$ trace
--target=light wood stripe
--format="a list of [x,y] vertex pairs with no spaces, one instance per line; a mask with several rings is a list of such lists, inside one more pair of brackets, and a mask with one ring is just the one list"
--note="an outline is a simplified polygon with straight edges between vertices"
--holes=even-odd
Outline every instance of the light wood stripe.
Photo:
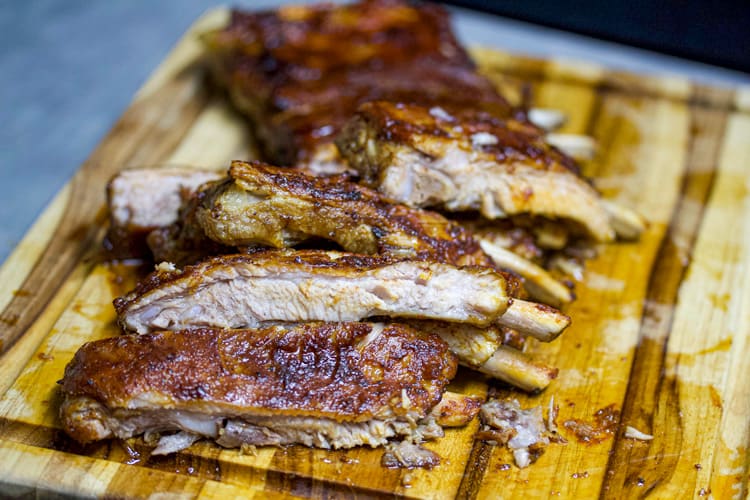
[[[680,451],[682,426],[680,420],[678,402],[679,394],[674,380],[664,377],[665,347],[672,332],[673,311],[698,231],[713,182],[726,115],[724,110],[703,109],[695,105],[691,110],[690,146],[679,201],[674,211],[670,226],[661,244],[656,262],[650,276],[641,326],[640,342],[635,354],[631,376],[623,407],[622,422],[648,433],[661,429],[671,429],[664,435],[655,435],[655,441],[648,443],[637,443],[619,436],[609,465],[605,490],[608,496],[614,498],[621,494],[639,494],[647,492],[670,477]],[[660,457],[658,468],[651,465]]]

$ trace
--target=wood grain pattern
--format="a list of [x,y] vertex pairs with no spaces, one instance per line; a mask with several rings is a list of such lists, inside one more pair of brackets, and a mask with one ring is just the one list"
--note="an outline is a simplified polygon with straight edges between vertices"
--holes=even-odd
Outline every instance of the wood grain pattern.
[[[157,492],[190,498],[325,496],[444,498],[589,497],[622,498],[747,497],[750,438],[750,362],[746,354],[750,340],[750,184],[750,91],[704,88],[678,78],[653,78],[615,72],[581,62],[531,60],[488,49],[473,51],[482,68],[505,93],[519,96],[521,82],[530,81],[536,105],[564,110],[570,116],[562,131],[594,135],[600,148],[585,169],[606,196],[637,209],[649,219],[649,228],[638,243],[609,245],[587,266],[586,281],[577,287],[578,300],[568,310],[574,325],[553,344],[532,344],[534,355],[561,368],[559,378],[540,396],[513,394],[524,405],[547,405],[552,397],[559,408],[558,425],[568,444],[552,444],[538,462],[523,471],[514,467],[508,451],[472,440],[478,423],[447,431],[444,439],[427,445],[442,457],[442,464],[432,471],[383,469],[379,450],[364,449],[330,452],[299,447],[257,449],[257,453],[245,455],[203,442],[170,457],[151,457],[140,441],[97,443],[82,448],[59,430],[57,381],[77,348],[84,342],[117,334],[111,300],[131,287],[142,269],[101,263],[99,245],[104,223],[104,184],[121,167],[166,164],[225,169],[231,159],[251,159],[255,150],[244,120],[206,85],[200,64],[201,48],[194,35],[227,19],[225,10],[216,10],[201,18],[144,86],[120,121],[39,219],[0,271],[0,379],[0,494],[71,494],[143,498]],[[619,411],[619,425],[613,435],[597,443],[580,443],[563,422],[574,419],[592,422],[594,413],[607,406]],[[452,389],[468,393],[486,394],[487,383],[462,372]],[[626,425],[655,436],[649,442],[624,437]]]

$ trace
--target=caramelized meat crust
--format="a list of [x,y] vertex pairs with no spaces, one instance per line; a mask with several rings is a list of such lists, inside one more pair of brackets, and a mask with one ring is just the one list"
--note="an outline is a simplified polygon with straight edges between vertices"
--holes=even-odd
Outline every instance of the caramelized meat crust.
[[[360,421],[406,414],[408,408],[422,416],[438,402],[447,381],[455,375],[456,360],[439,337],[396,324],[384,325],[369,323],[305,323],[290,328],[278,326],[255,330],[231,330],[201,329],[177,332],[165,331],[143,336],[123,336],[87,343],[80,349],[66,369],[61,388],[66,395],[87,396],[113,407],[132,408],[147,407],[153,404],[185,405],[204,409],[221,408],[232,414],[247,412],[258,414],[270,413],[325,416],[342,421]],[[402,405],[402,390],[407,392],[411,405]]]
[[[523,162],[536,169],[563,172],[567,171],[580,176],[579,168],[571,158],[545,142],[543,130],[528,122],[508,117],[499,117],[474,106],[454,108],[436,105],[432,107],[395,101],[376,101],[362,104],[355,113],[356,118],[363,120],[372,130],[371,138],[377,141],[387,141],[412,147],[428,155],[434,155],[444,152],[447,142],[456,143],[468,151],[475,151],[477,159],[491,158],[500,163]],[[341,149],[354,140],[346,141],[349,136],[344,135],[338,143]],[[369,179],[376,172],[365,171]],[[355,127],[355,133],[362,130]]]
[[609,216],[596,191],[580,174],[574,161],[545,142],[542,132],[532,125],[510,118],[502,119],[475,108],[448,110],[438,106],[431,107],[381,101],[363,104],[337,140],[337,145],[350,166],[358,170],[366,182],[375,187],[385,196],[411,206],[424,207],[437,207],[450,211],[476,210],[489,219],[503,218],[525,214],[565,222],[577,232],[598,241],[611,241],[615,236],[609,221]]
[[[122,336],[88,343],[81,347],[67,367],[61,385],[65,399],[80,401],[82,397],[99,402],[111,418],[117,418],[118,412],[132,417],[132,412],[166,410],[224,417],[299,416],[331,419],[336,422],[363,422],[374,419],[422,418],[437,404],[448,382],[455,374],[457,361],[440,338],[404,326],[366,323],[310,323],[287,328],[279,326],[256,330],[228,330],[202,329],[179,332],[161,332],[140,336]],[[62,411],[65,431],[80,442],[96,439],[99,427],[77,413]]]
[[347,251],[444,262],[459,265],[493,265],[467,230],[434,212],[414,209],[392,202],[373,190],[338,178],[317,178],[287,169],[274,167],[256,162],[250,163],[234,161],[229,171],[229,178],[207,190],[195,216],[209,238],[224,245],[235,246],[264,245],[280,248],[291,246],[314,236],[332,240]]
[[230,328],[252,328],[273,322],[328,321],[355,321],[378,316],[434,319],[486,326],[502,316],[509,304],[503,276],[489,268],[475,267],[460,268],[447,264],[409,260],[394,261],[388,258],[309,250],[305,251],[271,251],[215,257],[180,271],[157,271],[141,282],[133,292],[114,301],[120,324],[125,330],[146,333],[161,329],[178,330],[184,328],[206,326]]
[[457,105],[477,102],[499,114],[508,114],[512,109],[495,90],[490,81],[476,73],[473,63],[452,32],[448,13],[438,5],[397,0],[379,0],[340,5],[292,6],[270,12],[248,13],[234,11],[228,27],[206,35],[204,39],[212,57],[212,66],[218,81],[228,88],[235,104],[250,116],[264,148],[265,158],[279,165],[315,161],[317,155],[330,158],[326,151],[337,133],[359,104],[372,100],[383,99],[425,103],[455,101]]
[[[235,247],[221,244],[208,238],[198,223],[196,216],[205,196],[205,190],[199,190],[190,194],[180,208],[177,217],[170,223],[154,230],[148,234],[146,240],[155,262],[169,262],[181,265],[197,262],[206,256],[211,255],[234,253],[238,251]],[[206,189],[210,186],[217,183],[205,185]]]

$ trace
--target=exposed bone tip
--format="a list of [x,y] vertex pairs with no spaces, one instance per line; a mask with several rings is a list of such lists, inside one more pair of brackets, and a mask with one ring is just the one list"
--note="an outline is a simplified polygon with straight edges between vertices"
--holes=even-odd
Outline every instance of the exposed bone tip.
[[531,336],[543,342],[550,342],[559,336],[571,323],[571,318],[551,306],[517,299],[513,299],[507,311],[499,318],[498,323],[502,326],[508,327]]
[[528,113],[528,119],[536,126],[548,132],[551,132],[560,128],[567,120],[566,114],[559,110],[543,108],[531,108]]
[[590,160],[594,157],[596,150],[596,142],[592,137],[576,134],[548,133],[546,137],[547,142],[559,149],[568,155],[579,161]]
[[483,251],[490,257],[497,266],[514,272],[524,278],[526,289],[533,298],[542,302],[558,306],[572,302],[574,293],[566,286],[558,281],[548,272],[543,268],[484,238],[478,238]]
[[502,346],[480,367],[479,371],[517,387],[525,391],[533,393],[542,391],[557,377],[558,369],[540,363],[534,362],[524,353],[508,346]]
[[618,238],[625,240],[634,240],[639,238],[646,228],[646,223],[643,217],[635,211],[630,209],[610,200],[602,200],[602,204],[608,215],[612,226]]

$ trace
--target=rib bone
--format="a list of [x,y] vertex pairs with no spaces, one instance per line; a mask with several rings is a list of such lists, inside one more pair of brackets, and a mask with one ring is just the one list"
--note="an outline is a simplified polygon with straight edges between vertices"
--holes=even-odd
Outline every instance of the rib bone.
[[552,132],[562,126],[567,119],[566,114],[560,111],[561,110],[541,108],[531,108],[528,113],[528,119],[535,125],[548,132]]
[[576,160],[591,160],[594,156],[596,149],[596,143],[594,139],[588,136],[577,134],[550,133],[546,135],[546,141]]
[[480,246],[492,259],[500,267],[515,272],[525,279],[526,288],[533,298],[547,304],[557,306],[571,302],[574,297],[570,289],[555,279],[546,270],[530,261],[485,239],[479,238]]
[[509,307],[498,321],[499,325],[526,333],[543,342],[549,342],[555,339],[570,323],[570,318],[554,308],[540,304],[517,299],[513,299]]
[[409,326],[427,332],[437,334],[457,357],[461,365],[466,366],[527,391],[538,391],[544,389],[557,374],[557,369],[533,361],[520,351],[502,344],[502,335],[498,327],[479,328],[471,325],[433,321],[408,321]]
[[540,363],[533,362],[522,352],[507,346],[500,346],[498,350],[480,367],[479,371],[504,381],[523,390],[531,392],[537,392],[546,388],[553,379],[557,377],[558,370]]
[[645,229],[645,223],[642,217],[634,211],[610,200],[603,200],[602,203],[610,218],[610,222],[618,237],[625,240],[633,240],[639,238]]

